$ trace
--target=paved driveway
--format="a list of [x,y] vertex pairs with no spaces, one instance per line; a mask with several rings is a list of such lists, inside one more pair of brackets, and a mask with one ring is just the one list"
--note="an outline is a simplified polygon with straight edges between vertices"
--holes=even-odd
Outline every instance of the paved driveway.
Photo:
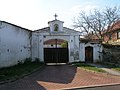
[[49,90],[70,88],[89,86],[108,84],[112,84],[119,83],[120,85],[120,78],[119,76],[115,76],[104,74],[96,73],[88,71],[83,70],[79,68],[74,67],[76,66],[66,65],[61,65],[57,66],[45,66],[43,69],[36,72],[32,74],[21,79],[17,80],[14,82],[3,84],[5,85],[0,85],[0,90],[47,90],[45,89]]

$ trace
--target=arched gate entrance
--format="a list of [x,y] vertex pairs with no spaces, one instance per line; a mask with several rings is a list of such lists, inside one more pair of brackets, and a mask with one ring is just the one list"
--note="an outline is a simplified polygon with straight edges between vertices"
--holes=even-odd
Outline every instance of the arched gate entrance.
[[68,42],[64,40],[60,39],[51,39],[44,42],[44,62],[47,63],[67,63],[69,60],[69,55],[68,46]]

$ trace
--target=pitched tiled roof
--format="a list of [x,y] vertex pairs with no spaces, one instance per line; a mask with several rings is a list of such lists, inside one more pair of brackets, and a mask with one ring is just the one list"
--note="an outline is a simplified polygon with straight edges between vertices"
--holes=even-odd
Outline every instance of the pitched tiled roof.
[[118,21],[111,26],[110,30],[107,31],[112,32],[113,32],[119,29],[120,29],[120,20]]
[[115,31],[115,29],[119,29],[120,27],[120,21],[116,22],[113,28]]

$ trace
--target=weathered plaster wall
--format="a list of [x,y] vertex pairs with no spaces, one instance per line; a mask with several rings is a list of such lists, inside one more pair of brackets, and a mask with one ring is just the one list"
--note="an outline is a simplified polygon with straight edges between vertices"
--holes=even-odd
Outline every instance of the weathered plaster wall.
[[60,33],[54,34],[48,33],[47,31],[43,33],[39,32],[33,32],[32,37],[32,59],[35,60],[35,58],[39,58],[41,62],[42,60],[44,63],[44,47],[45,47],[43,43],[48,40],[55,39],[60,39],[64,40],[68,42],[69,56],[69,62],[79,61],[79,35],[65,35],[65,33],[61,34],[63,33],[58,34]]
[[18,27],[7,23],[1,22],[0,23],[0,67],[4,67],[14,65],[18,63],[18,61],[23,60],[27,58],[31,57],[31,44],[30,46],[31,40],[31,32]]
[[57,24],[59,28],[58,27],[58,31],[63,31],[63,22],[58,20],[53,20],[55,21],[51,21],[47,24],[49,24],[50,30],[52,33],[54,30],[54,25]]
[[[27,58],[32,58],[32,60],[35,60],[36,58],[40,59],[40,61],[44,62],[44,41],[46,41],[52,39],[60,39],[64,40],[68,42],[69,56],[69,62],[79,61],[79,37],[80,33],[77,31],[63,27],[63,22],[62,22],[58,20],[54,20],[48,23],[50,27],[45,28],[35,31],[34,32],[20,27],[6,22],[1,21],[0,24],[0,67],[5,67],[17,64],[19,62],[17,61],[25,60]],[[55,23],[56,24],[58,24],[58,32],[54,31],[53,32]]]
[[79,48],[80,56],[80,60],[81,62],[85,62],[85,47],[89,46],[93,47],[93,62],[98,62],[102,59],[100,51],[101,53],[103,48],[101,44],[97,44],[85,43],[80,43],[80,50]]
[[77,36],[71,35],[70,38],[70,58],[71,62],[75,62],[79,61],[79,36],[75,35]]
[[79,57],[81,62],[85,62],[85,48],[84,43],[80,43],[80,47],[79,51],[80,55]]
[[39,35],[39,33],[33,32],[32,35],[32,45],[31,43],[32,47],[32,60],[35,60],[36,58],[41,59],[39,60],[43,62],[43,56],[44,58],[43,53],[44,53],[43,48],[43,36]]

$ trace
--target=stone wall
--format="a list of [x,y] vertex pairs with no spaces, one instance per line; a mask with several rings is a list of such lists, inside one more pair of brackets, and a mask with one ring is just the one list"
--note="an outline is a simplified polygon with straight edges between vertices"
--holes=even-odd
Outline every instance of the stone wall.
[[104,49],[103,47],[103,62],[106,62],[114,64],[120,65],[120,46],[118,45],[103,45]]

